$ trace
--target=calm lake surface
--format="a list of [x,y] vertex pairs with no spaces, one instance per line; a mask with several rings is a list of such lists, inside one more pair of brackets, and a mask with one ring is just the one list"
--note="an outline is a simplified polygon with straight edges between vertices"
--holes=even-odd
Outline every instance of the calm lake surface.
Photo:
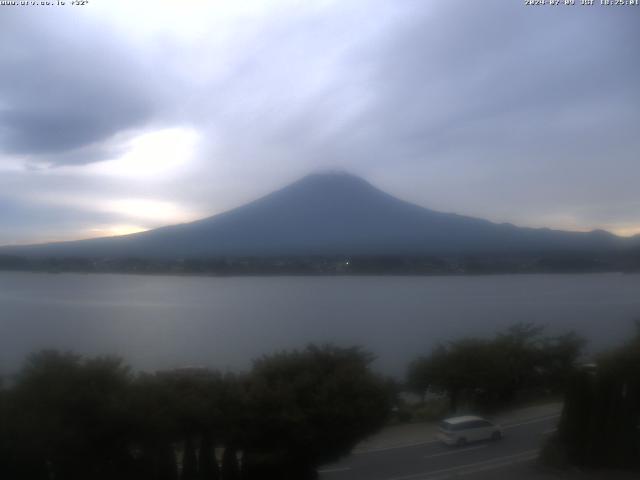
[[248,368],[252,358],[280,349],[302,347],[309,342],[334,342],[341,345],[361,345],[378,356],[375,367],[385,373],[401,375],[410,359],[429,350],[436,343],[468,335],[487,335],[518,321],[546,324],[552,334],[573,328],[587,338],[593,350],[620,343],[633,332],[632,320],[640,317],[640,275],[606,274],[580,275],[518,275],[423,277],[236,277],[230,278],[159,276],[13,273],[0,271],[0,372],[13,372],[30,352],[44,348],[68,349],[84,354],[115,354],[123,357],[134,367],[147,370],[194,365],[236,370]]

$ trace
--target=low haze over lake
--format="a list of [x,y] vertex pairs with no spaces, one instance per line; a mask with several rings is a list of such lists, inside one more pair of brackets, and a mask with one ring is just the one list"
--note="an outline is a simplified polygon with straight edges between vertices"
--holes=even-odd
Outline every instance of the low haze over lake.
[[284,348],[302,347],[309,342],[335,342],[340,345],[358,344],[377,354],[376,368],[388,374],[402,375],[408,362],[437,343],[474,334],[487,335],[516,322],[525,321],[548,325],[550,334],[572,328],[589,339],[589,348],[598,349],[620,343],[632,330],[632,320],[640,317],[640,275],[606,274],[578,275],[524,275],[405,277],[201,277],[12,273],[0,272],[0,373],[13,372],[28,353],[41,348],[70,349],[83,354],[120,354],[135,367],[146,370],[197,365],[236,370],[248,367],[252,358]]

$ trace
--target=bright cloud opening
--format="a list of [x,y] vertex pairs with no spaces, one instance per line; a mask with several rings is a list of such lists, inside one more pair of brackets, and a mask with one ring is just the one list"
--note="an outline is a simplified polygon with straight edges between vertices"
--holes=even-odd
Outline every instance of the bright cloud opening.
[[170,128],[143,134],[132,139],[126,147],[126,153],[119,158],[88,166],[92,173],[142,179],[162,179],[175,174],[194,157],[199,135],[194,130],[183,128]]
[[152,224],[158,225],[172,223],[189,221],[199,217],[185,210],[172,202],[156,200],[131,198],[133,199],[124,199],[110,200],[105,202],[100,205],[100,209],[107,212],[116,213],[126,217],[144,220]]
[[84,238],[104,237],[126,235],[130,234],[137,233],[148,230],[148,229],[138,225],[128,225],[103,225],[96,227],[88,229]]

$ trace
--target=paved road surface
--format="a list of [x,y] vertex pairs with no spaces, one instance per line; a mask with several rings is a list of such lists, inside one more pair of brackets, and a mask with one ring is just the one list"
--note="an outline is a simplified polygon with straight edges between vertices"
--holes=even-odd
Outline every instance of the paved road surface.
[[464,476],[470,479],[479,474],[508,467],[515,464],[529,461],[536,457],[544,438],[555,429],[560,414],[552,414],[539,417],[525,419],[509,424],[503,424],[504,438],[497,442],[486,442],[470,444],[464,447],[448,447],[436,441],[431,441],[417,445],[402,447],[395,447],[354,454],[340,462],[320,469],[320,479],[325,480],[437,480],[460,476]]

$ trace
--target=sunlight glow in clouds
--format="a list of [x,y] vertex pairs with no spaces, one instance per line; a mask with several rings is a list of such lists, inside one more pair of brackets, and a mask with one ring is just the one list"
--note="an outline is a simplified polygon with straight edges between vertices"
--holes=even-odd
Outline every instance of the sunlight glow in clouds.
[[629,224],[627,225],[623,224],[622,226],[618,225],[604,226],[604,230],[605,229],[617,235],[624,236],[628,236],[628,237],[640,234],[640,225],[634,224]]
[[[34,199],[37,203],[70,208],[81,211],[112,215],[120,220],[113,223],[90,224],[80,235],[88,235],[92,237],[107,235],[120,235],[139,232],[164,225],[191,221],[201,218],[205,215],[203,212],[191,209],[172,201],[149,198],[125,197],[103,197],[97,198],[88,196],[72,194],[43,194]],[[62,236],[58,238],[67,238]]]
[[85,235],[86,238],[117,236],[138,233],[149,229],[136,225],[103,225],[86,230]]
[[181,167],[189,162],[193,157],[198,140],[198,134],[193,130],[185,128],[170,128],[142,134],[132,139],[127,146],[127,152],[120,158],[94,164],[86,167],[91,173],[143,179],[161,179],[175,174]]
[[199,216],[188,212],[183,208],[173,202],[148,199],[134,198],[129,199],[123,199],[111,200],[101,203],[100,209],[106,212],[113,213],[117,213],[123,216],[147,221],[151,223],[161,224],[183,222],[199,218]]

